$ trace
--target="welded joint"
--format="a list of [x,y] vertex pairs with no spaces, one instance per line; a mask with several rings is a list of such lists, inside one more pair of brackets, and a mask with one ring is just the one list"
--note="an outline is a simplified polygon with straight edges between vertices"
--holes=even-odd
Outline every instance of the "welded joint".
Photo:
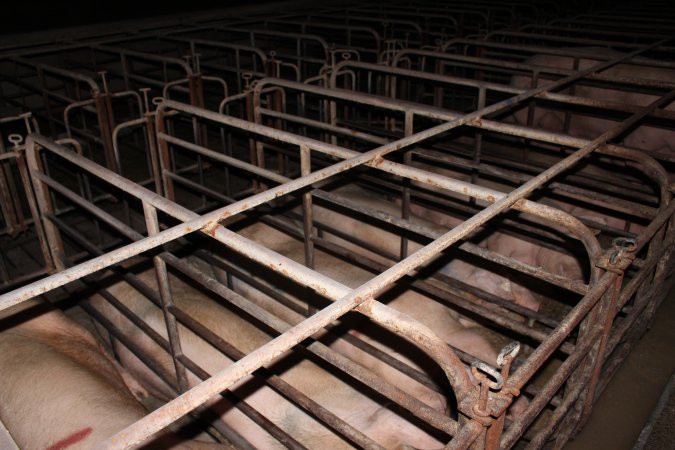
[[637,242],[634,238],[618,237],[613,240],[612,245],[599,259],[596,265],[597,266],[613,273],[622,274],[630,265],[634,260],[636,256]]

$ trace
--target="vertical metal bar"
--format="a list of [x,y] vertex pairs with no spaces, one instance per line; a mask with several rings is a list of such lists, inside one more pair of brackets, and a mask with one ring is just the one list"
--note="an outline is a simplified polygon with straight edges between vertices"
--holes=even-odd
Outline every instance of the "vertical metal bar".
[[[303,225],[305,252],[305,265],[313,270],[314,267],[314,247],[312,238],[313,232],[313,210],[311,193],[308,192],[303,194],[302,198],[303,218]],[[311,172],[311,156],[309,147],[305,145],[300,145],[301,176],[308,176]]]
[[608,293],[609,303],[606,308],[605,316],[603,320],[603,332],[598,348],[595,364],[589,385],[587,389],[586,397],[580,420],[580,427],[584,424],[590,415],[591,410],[595,397],[595,392],[604,362],[604,355],[612,328],[612,324],[617,313],[619,312],[618,301],[624,276],[623,270],[615,279],[611,294]]
[[[606,342],[605,334],[609,334],[611,326],[611,317],[608,316],[617,300],[618,294],[616,281],[614,281],[605,291],[600,301],[589,313],[587,317],[580,325],[577,346],[583,345],[586,341],[595,337],[595,331],[599,326],[603,331],[603,337],[593,344],[586,359],[568,379],[563,402],[567,401],[573,391],[577,397],[566,416],[561,419],[556,440],[557,447],[561,447],[571,434],[573,429],[578,428],[584,410],[588,402],[593,403],[592,392],[595,388],[604,360],[603,353]],[[623,278],[621,274],[615,278]],[[604,322],[609,319],[609,323]]]
[[[434,86],[433,91],[433,106],[441,108],[442,106],[444,93],[442,87],[438,86]],[[436,62],[434,73],[438,74],[443,75],[443,65],[442,61],[438,60]]]
[[[41,222],[44,227],[44,234],[49,247],[50,258],[47,259],[52,262],[55,269],[59,271],[66,269],[65,262],[65,249],[58,228],[49,220],[42,220],[45,214],[55,214],[53,203],[49,193],[47,186],[36,177],[31,177],[39,211],[35,216],[40,218],[35,223]],[[30,172],[34,171],[46,174],[44,164],[41,158],[35,157],[35,167],[28,161]],[[26,152],[30,151],[38,153],[38,144],[29,136],[24,147]]]
[[[253,123],[261,124],[261,117],[256,110],[256,106],[259,102],[255,101],[258,97],[252,88],[250,88],[248,81],[251,75],[248,73],[248,77],[244,77],[246,81],[245,91],[246,93],[246,115],[245,119]],[[249,138],[249,159],[251,164],[258,165],[258,160],[256,150],[256,142],[253,138]],[[260,184],[258,178],[254,177],[252,181],[252,187],[255,192],[260,192]]]
[[[305,264],[309,269],[314,269],[314,258],[315,254],[313,236],[314,238],[313,215],[313,206],[311,192],[303,193],[302,199],[303,217],[303,232],[305,255]],[[311,157],[310,148],[305,145],[300,145],[301,176],[308,176],[311,172]],[[319,310],[313,306],[314,302],[311,299],[315,293],[312,289],[306,288],[307,294],[307,316],[311,316]]]
[[117,172],[118,168],[114,156],[114,151],[112,145],[112,139],[109,114],[110,108],[109,102],[110,100],[108,93],[102,93],[98,91],[93,91],[93,96],[99,128],[99,132],[101,137],[103,148],[105,164],[111,170]]
[[[46,80],[45,76],[44,71],[41,67],[37,67],[37,75],[41,86],[43,102],[48,118],[50,129],[52,136],[56,136],[56,127],[52,113],[49,98],[47,94],[49,90],[46,85]],[[26,107],[27,111],[31,108]],[[19,79],[19,77],[16,78]]]
[[[202,75],[198,73],[188,75],[188,84],[189,88],[190,104],[200,108],[204,108],[203,83]],[[195,142],[199,145],[208,146],[207,135],[205,124],[199,124],[196,118],[194,118],[193,122],[195,138]]]
[[151,174],[155,187],[155,192],[162,196],[163,186],[161,176],[161,172],[157,142],[157,138],[155,130],[155,119],[154,114],[150,112],[146,112],[145,116],[146,118],[146,132],[148,147],[148,153],[150,160],[152,174]]
[[[410,219],[410,203],[411,199],[410,192],[410,179],[406,178],[403,178],[402,187],[402,201],[401,210],[402,218],[406,220]],[[414,117],[412,112],[406,110],[404,127],[405,129],[405,137],[412,135],[414,131]],[[405,259],[408,255],[408,248],[409,240],[405,237],[401,235],[400,246],[400,260]],[[403,154],[403,164],[406,166],[412,166],[412,150],[405,150]]]
[[[0,209],[5,220],[6,229],[8,234],[14,236],[19,230],[17,217],[15,211],[17,207],[14,200],[19,201],[16,195],[12,196],[10,190],[10,186],[7,174],[12,174],[8,171],[11,170],[10,164],[8,159],[0,160]],[[3,142],[0,139],[0,155],[6,153]],[[20,204],[18,206],[20,209]]]
[[159,154],[157,146],[157,137],[155,129],[155,115],[150,109],[150,103],[148,97],[150,88],[141,88],[140,91],[143,95],[143,103],[145,111],[144,115],[145,121],[146,138],[150,168],[150,175],[153,180],[155,187],[155,192],[162,196],[162,191],[161,170],[159,160]]
[[[564,115],[563,129],[563,133],[569,134],[569,130],[571,123],[572,118],[572,114],[569,110],[565,110]],[[573,56],[573,62],[572,69],[576,71],[579,69],[579,65],[580,59],[578,56]],[[576,91],[577,83],[572,83],[569,88],[569,95],[574,96]]]
[[45,270],[48,272],[54,271],[55,267],[49,248],[47,237],[43,226],[35,199],[35,194],[31,185],[31,181],[26,162],[25,147],[20,147],[16,149],[16,162],[24,189],[28,205],[35,227],[35,231],[45,264]]
[[[472,170],[471,177],[471,184],[477,184],[479,175],[479,167],[481,159],[482,145],[482,140],[483,134],[479,127],[474,136],[475,142],[474,149],[473,162],[475,166]],[[485,107],[486,99],[486,89],[482,85],[479,89],[478,102],[477,109],[482,109]],[[471,205],[475,205],[476,198],[471,196],[470,201]]]
[[[173,304],[168,275],[165,262],[160,256],[154,256],[153,261],[155,268],[164,318],[170,345],[171,354],[174,364],[179,388],[182,392],[186,391],[189,387],[187,379],[186,369],[179,359],[183,354],[181,346],[177,323],[176,319],[170,310],[174,305]],[[149,237],[160,232],[159,224],[155,207],[143,200],[143,208]]]
[[[534,120],[535,109],[535,105],[536,101],[532,96],[528,101],[527,127],[531,128]],[[534,89],[538,87],[539,81],[540,71],[537,69],[535,69],[532,74],[530,89]],[[523,161],[527,162],[529,158],[529,142],[531,141],[526,141],[523,147]]]
[[[271,95],[271,97],[274,101],[271,108],[279,112],[285,112],[285,107],[281,90],[275,89]],[[286,160],[287,156],[280,152],[277,161],[278,173],[282,175],[287,175],[286,171],[287,167]],[[274,126],[276,129],[283,130],[283,121],[279,118],[274,121]],[[272,59],[273,63],[276,60]]]
[[[328,123],[333,126],[337,126],[337,103],[333,100],[324,100],[324,102],[327,102],[328,110]],[[335,134],[331,134],[330,143],[333,145],[337,145],[337,137]],[[332,87],[337,87],[336,85]]]
[[160,133],[165,134],[166,132],[165,114],[163,109],[161,109],[156,112],[155,123],[155,127],[157,134],[152,137],[157,139],[157,145],[159,160],[159,168],[158,173],[161,178],[161,183],[164,194],[165,197],[172,201],[175,201],[174,184],[172,178],[168,174],[171,169],[171,163],[170,158],[169,145],[166,140],[159,138]]

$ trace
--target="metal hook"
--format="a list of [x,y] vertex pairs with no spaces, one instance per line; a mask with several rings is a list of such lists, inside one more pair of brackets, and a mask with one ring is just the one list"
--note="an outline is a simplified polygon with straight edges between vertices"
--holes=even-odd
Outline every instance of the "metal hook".
[[625,253],[631,253],[635,251],[637,247],[636,240],[632,238],[618,237],[613,240],[612,244],[615,249],[612,253],[609,258],[609,264],[616,264],[618,258]]
[[[473,375],[480,380],[488,385],[490,389],[498,390],[502,388],[503,384],[503,379],[500,372],[494,368],[487,364],[481,361],[473,361],[471,364],[471,370]],[[492,377],[496,381],[491,381],[483,374],[478,371],[486,373]]]
[[521,347],[519,341],[512,341],[504,347],[502,349],[497,357],[496,361],[498,366],[501,367],[505,365],[507,361],[506,360],[507,357],[511,357],[511,360],[515,359],[519,353]]

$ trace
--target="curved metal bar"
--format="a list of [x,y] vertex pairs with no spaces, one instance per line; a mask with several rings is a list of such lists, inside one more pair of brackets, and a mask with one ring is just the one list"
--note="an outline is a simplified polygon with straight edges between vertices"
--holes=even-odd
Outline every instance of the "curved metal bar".
[[187,62],[177,58],[169,57],[138,51],[104,45],[91,45],[90,48],[104,52],[116,54],[122,56],[129,56],[146,60],[177,65],[185,71],[186,76],[194,75],[193,70]]
[[162,97],[166,99],[169,99],[168,91],[174,87],[183,84],[189,83],[189,80],[186,78],[182,78],[184,79],[175,80],[164,84],[162,91]]
[[[478,227],[524,198],[541,185],[576,164],[580,159],[589,154],[599,145],[617,135],[635,123],[642,116],[638,114],[618,126],[604,133],[589,144],[538,175],[434,241],[362,285],[326,308],[311,317],[326,324],[353,308],[370,301],[394,282],[429,261],[441,251],[469,234]],[[261,365],[271,361],[292,345],[319,330],[321,326],[308,319],[268,344],[264,345],[241,360],[235,365],[225,368],[211,378],[170,402],[111,438],[108,448],[120,448],[125,445],[136,444],[173,421],[175,417],[185,414],[223,389],[236,382]],[[428,136],[429,131],[433,136],[453,128],[504,106],[509,101],[504,101],[474,113],[469,114],[458,120],[443,124],[365,153],[352,159],[335,164],[332,169],[356,162],[362,163],[407,146]],[[675,92],[645,107],[642,117],[650,110],[675,97]],[[293,184],[299,180],[295,180],[251,197],[255,198]],[[208,227],[211,232],[228,234],[226,229]],[[321,170],[299,179],[305,181],[326,170]],[[200,223],[208,214],[193,221]],[[228,209],[243,202],[239,202],[224,208]],[[236,234],[229,238],[237,239]]]
[[148,119],[145,117],[140,117],[142,118],[135,119],[118,124],[112,131],[112,138],[113,150],[114,156],[118,170],[118,174],[122,175],[122,168],[120,156],[119,151],[119,147],[117,138],[119,133],[122,129],[138,125],[146,124]]
[[100,88],[95,80],[85,75],[79,73],[53,66],[48,64],[35,62],[26,59],[22,57],[13,57],[9,58],[11,61],[38,69],[78,81],[82,82],[88,85],[92,92],[99,92]]
[[[505,194],[491,189],[410,167],[389,161],[382,160],[377,163],[372,163],[368,165],[393,173],[456,192],[472,196],[493,202],[505,196]],[[592,262],[602,251],[593,233],[577,219],[569,214],[548,206],[526,200],[515,204],[514,208],[548,220],[553,219],[553,223],[564,226],[576,237],[581,240],[588,252]],[[402,102],[374,96],[366,96],[342,90],[330,89],[276,79],[266,78],[259,81],[255,87],[256,91],[261,90],[270,85],[275,85],[323,95],[334,98],[339,98],[371,105],[396,108],[400,110],[408,110]],[[355,156],[357,152],[317,141],[312,143],[312,148],[346,159]],[[443,118],[451,120],[464,117],[458,114],[445,113]],[[423,116],[424,107],[413,104],[419,111]],[[481,125],[489,121],[481,120]],[[589,141],[583,141],[586,145]]]
[[[462,364],[452,350],[429,330],[374,301],[372,297],[394,282],[386,277],[380,280],[376,278],[354,291],[299,264],[257,245],[238,235],[217,225],[217,221],[206,221],[207,233],[248,256],[268,264],[272,261],[284,267],[284,272],[306,285],[313,285],[330,298],[337,299],[334,303],[244,358],[239,362],[184,394],[201,404],[207,399],[198,394],[203,390],[216,389],[219,393],[223,388],[216,385],[224,380],[232,380],[230,385],[254,369],[248,365],[259,367],[272,360],[281,353],[317,331],[346,312],[363,304],[364,312],[388,328],[393,328],[430,352],[438,361],[448,377],[458,398],[464,398],[473,387]],[[62,157],[75,163],[97,176],[108,180],[124,191],[139,194],[148,203],[186,222],[176,228],[186,231],[191,230],[196,222],[203,223],[206,216],[201,217],[83,158],[77,156],[36,135],[31,135],[31,166],[37,170],[37,143]],[[110,258],[115,251],[74,268],[81,268],[101,259],[107,260],[106,266],[115,262],[116,256]],[[127,250],[167,234],[167,230],[127,246]],[[396,269],[398,279],[409,271],[409,266]],[[169,414],[169,423],[184,413],[173,410]],[[50,278],[58,277],[68,279],[70,268]],[[145,438],[151,433],[144,425],[140,425]],[[152,422],[152,417],[146,416],[147,421]],[[249,204],[250,199],[239,203]],[[231,372],[230,378],[223,374]],[[162,412],[157,412],[156,416],[162,416]],[[198,405],[186,406],[190,409]],[[168,419],[163,417],[160,422]]]
[[[491,82],[480,81],[448,75],[439,75],[434,73],[389,66],[353,61],[342,61],[336,64],[331,76],[331,83],[328,87],[337,87],[335,79],[340,75],[343,68],[356,68],[388,74],[461,86],[472,87],[477,90],[481,89],[512,94],[520,94],[528,91],[527,89]],[[632,113],[639,111],[640,106],[609,101],[605,101],[551,92],[547,92],[537,95],[539,97],[554,101],[569,103],[577,105],[603,108]],[[661,109],[656,109],[650,116],[675,120],[675,112]],[[654,86],[675,88],[675,83],[668,84],[661,81],[649,81],[649,85]],[[446,55],[435,52],[427,52],[431,54],[451,58],[456,55]],[[619,82],[629,80],[625,78],[611,77],[613,81]],[[570,74],[574,72],[569,70],[564,74]],[[416,50],[415,54],[423,53]]]

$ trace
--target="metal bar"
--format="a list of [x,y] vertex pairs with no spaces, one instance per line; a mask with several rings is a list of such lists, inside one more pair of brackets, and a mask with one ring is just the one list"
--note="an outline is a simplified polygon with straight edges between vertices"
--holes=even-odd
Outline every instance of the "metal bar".
[[[236,369],[231,366],[222,370],[207,380],[118,434],[109,441],[110,448],[120,448],[120,444],[136,444],[149,435],[169,424],[177,417],[187,412],[224,388],[239,380],[248,372],[272,360],[288,348],[317,331],[331,321],[353,308],[362,305],[358,310],[373,312],[377,310],[377,305],[372,303],[372,298],[389,284],[396,281],[410,271],[427,262],[438,252],[469,234],[475,226],[483,224],[533,191],[539,185],[547,181],[576,163],[579,159],[593,151],[597,146],[620,133],[657,106],[675,97],[675,90],[671,95],[660,99],[646,107],[641,114],[636,114],[620,125],[604,133],[598,138],[518,188],[508,195],[497,201],[435,241],[353,291],[271,342],[254,351],[238,362],[242,366]],[[455,374],[450,373],[449,378],[460,399],[463,396]],[[431,129],[435,131],[449,129],[447,125],[441,125]],[[463,119],[471,121],[473,115],[469,114]],[[460,363],[453,353],[454,365]],[[407,138],[398,141],[399,148],[403,147],[401,143]],[[485,108],[498,110],[501,106]],[[313,324],[311,319],[316,319],[317,325]],[[426,133],[420,131],[415,137]]]
[[[162,310],[170,346],[170,352],[173,361],[179,388],[182,393],[189,388],[185,366],[178,361],[179,357],[183,355],[180,337],[177,325],[176,319],[171,312],[171,308],[174,306],[165,262],[159,256],[155,256],[153,259],[159,290]],[[143,209],[147,228],[149,236],[156,235],[160,230],[156,209],[147,203],[143,202]]]
[[[451,435],[457,432],[456,423],[401,391],[338,354],[319,342],[314,342],[306,347],[313,353],[344,371],[368,386],[372,387],[378,392],[392,399],[422,419]],[[232,291],[223,286],[169,253],[165,252],[157,256],[210,290],[224,298],[236,306],[280,333],[289,329],[290,325],[284,322]],[[67,195],[67,190],[55,182],[49,181],[49,185],[110,225],[130,239],[135,240],[141,239],[143,236],[105,212],[74,195]],[[72,232],[62,222],[58,221],[60,227],[69,233],[70,237],[74,239],[92,253],[97,255],[103,253]],[[158,307],[162,307],[163,301],[153,292],[143,288],[142,293],[151,298]],[[160,336],[143,323],[128,317],[147,334],[155,336]],[[170,353],[170,345],[162,339],[164,349]],[[173,314],[178,309],[173,306],[168,306],[169,312]],[[134,282],[133,286],[140,290],[139,282]],[[116,303],[118,309],[124,308],[122,304]],[[52,215],[49,220],[57,220]]]
[[[84,160],[83,160],[79,162],[84,166],[88,166],[92,172],[96,172],[99,171],[104,174],[104,177],[110,178],[111,176],[116,179],[112,182],[118,181],[120,186],[124,185],[123,179],[120,177],[115,178],[115,176],[108,173],[103,169],[88,161]],[[52,150],[57,152],[58,153],[62,156],[67,158],[68,159],[77,158],[76,155],[68,154],[67,152],[63,152],[59,151],[57,147],[53,147]],[[158,196],[152,195],[148,195],[148,197],[152,198],[157,202],[166,206],[166,200],[159,198],[155,198]],[[154,240],[158,237],[156,236],[160,236],[163,234],[169,234],[165,232],[163,232],[151,238],[147,238],[143,241]],[[131,191],[133,190],[140,189],[139,187],[135,186],[131,186],[129,190]],[[456,373],[455,377],[459,374],[466,376],[462,371]],[[327,314],[323,312],[317,313],[319,316],[325,314]],[[88,266],[86,265],[93,263],[90,261],[89,263],[85,263],[84,266]],[[39,138],[34,136],[34,138],[39,140]],[[67,272],[71,270],[72,269],[69,269],[64,272]],[[101,258],[97,258],[92,261],[96,261],[96,259],[100,259]],[[285,335],[283,336],[288,336],[288,333]],[[132,244],[133,247],[136,244]],[[63,275],[63,272],[62,274],[59,275]],[[107,255],[110,256],[110,254]],[[312,322],[311,319],[310,322]],[[348,307],[347,310],[349,309]]]

